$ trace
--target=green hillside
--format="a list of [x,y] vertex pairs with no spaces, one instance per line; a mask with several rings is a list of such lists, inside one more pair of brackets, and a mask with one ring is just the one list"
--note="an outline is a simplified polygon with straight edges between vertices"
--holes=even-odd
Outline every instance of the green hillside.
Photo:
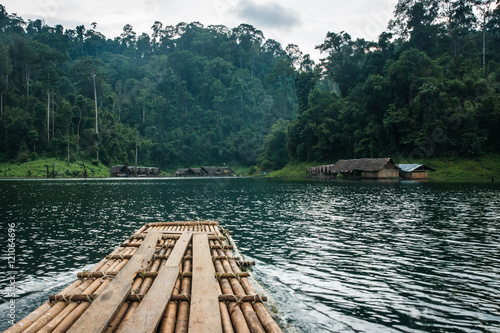
[[496,1],[473,1],[399,0],[387,29],[375,42],[360,39],[345,32],[328,32],[322,44],[317,46],[324,57],[317,65],[294,44],[284,47],[253,26],[244,23],[233,29],[219,25],[205,26],[198,22],[169,25],[154,21],[151,34],[137,34],[131,25],[125,25],[119,37],[107,38],[99,32],[98,23],[78,27],[49,26],[40,20],[26,21],[0,5],[0,160],[11,165],[46,159],[55,159],[73,163],[77,161],[97,161],[108,167],[115,164],[134,164],[137,147],[139,164],[159,167],[166,170],[199,165],[237,165],[243,168],[255,167],[262,172],[281,169],[286,165],[315,164],[351,158],[396,156],[406,161],[467,161],[498,155],[500,150],[500,9]]

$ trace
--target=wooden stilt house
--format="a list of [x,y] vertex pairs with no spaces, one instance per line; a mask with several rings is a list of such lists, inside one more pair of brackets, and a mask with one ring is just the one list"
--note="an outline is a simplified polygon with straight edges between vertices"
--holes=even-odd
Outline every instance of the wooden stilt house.
[[346,177],[351,178],[378,179],[399,178],[399,169],[396,163],[390,158],[365,158],[361,159],[340,160],[328,170],[333,174],[342,174]]

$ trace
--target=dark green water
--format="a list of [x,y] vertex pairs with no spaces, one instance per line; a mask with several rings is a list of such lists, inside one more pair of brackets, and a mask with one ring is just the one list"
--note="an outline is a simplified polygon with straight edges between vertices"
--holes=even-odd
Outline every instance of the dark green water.
[[[260,179],[121,179],[105,180],[0,180],[0,210],[2,262],[0,318],[0,330],[8,328],[10,272],[15,272],[16,322],[74,279],[77,271],[90,268],[145,222],[201,219],[216,219],[231,231],[246,259],[256,260],[255,275],[279,308],[282,320],[302,332],[500,332],[500,186],[496,184],[454,184],[444,183],[290,182]],[[15,269],[8,268],[8,223],[15,223]]]

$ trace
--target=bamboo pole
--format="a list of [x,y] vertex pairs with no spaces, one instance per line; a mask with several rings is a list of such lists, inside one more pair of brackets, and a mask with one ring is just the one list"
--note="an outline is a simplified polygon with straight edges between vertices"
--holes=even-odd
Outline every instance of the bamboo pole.
[[[22,332],[36,321],[48,311],[52,308],[52,305],[48,303],[44,303],[38,308],[30,314],[21,320],[9,329],[4,332],[7,333],[18,333]],[[61,293],[68,293],[73,291],[85,281],[78,279],[62,290]]]
[[[282,331],[273,319],[264,304],[260,303],[255,303],[253,306],[257,315],[261,322],[267,332],[278,333]],[[253,286],[247,278],[240,279],[242,285],[245,289],[248,294],[257,294]],[[233,251],[239,256],[243,257],[236,244],[228,231],[224,233],[229,242],[233,247]],[[241,271],[234,262],[230,262],[231,267],[232,267],[234,272],[241,272]],[[232,254],[231,251],[225,250],[226,255]]]
[[[172,231],[167,234],[163,234],[162,237],[162,239],[178,239],[181,237],[182,233],[183,232],[172,232]],[[144,239],[147,235],[147,233],[142,233],[144,234],[136,235],[132,235],[129,239],[129,240],[140,239]],[[217,236],[214,234],[208,234],[209,238],[216,239],[217,239]],[[162,232],[166,232],[168,231],[162,230],[160,231]]]
[[[37,309],[13,326],[4,332],[13,333],[17,333],[23,331],[30,326],[49,310],[52,308],[52,304],[45,303]],[[84,280],[79,279],[76,280],[61,291],[60,294],[67,294],[73,291],[84,283]],[[104,258],[93,267],[89,272],[94,272],[101,269],[108,261]],[[113,253],[116,253],[118,249],[114,249]]]
[[[239,273],[215,273],[214,276],[216,279],[225,278],[237,278],[246,277],[250,276],[250,273],[246,272],[243,272]],[[193,273],[191,272],[184,272],[179,274],[182,277],[192,277]]]
[[[117,313],[113,319],[108,325],[108,326],[105,331],[105,333],[111,333],[116,331],[129,309],[131,305],[131,303],[126,301],[120,307]],[[140,278],[136,278],[132,284],[131,293],[130,297],[136,296],[135,294],[137,293],[144,279]]]
[[[149,289],[150,288],[153,281],[153,278],[149,276],[145,276],[145,278],[138,292],[138,294],[146,294]],[[148,270],[152,273],[155,273],[157,276],[161,262],[162,261],[158,259],[153,262],[153,263],[150,269]],[[160,250],[164,253],[165,249]],[[171,253],[171,249],[167,249],[170,251]]]
[[[128,262],[128,260],[121,260],[121,262],[117,262],[119,263],[117,265],[113,267],[113,270],[109,269],[108,268],[108,273],[111,273],[113,271],[119,272]],[[134,251],[134,253],[136,252],[138,251]]]
[[[49,295],[49,302],[80,302],[93,301],[97,298],[98,294],[96,293],[94,294],[67,294]],[[219,294],[218,297],[218,301],[223,302],[263,302],[267,301],[267,296],[257,295],[243,295],[223,294]],[[143,294],[135,293],[127,296],[126,301],[131,302],[141,302],[146,295],[147,294]],[[171,294],[171,301],[190,301],[192,295],[178,294]]]
[[140,229],[135,232],[135,234],[140,234],[145,230],[147,229],[148,225],[146,224],[144,225],[140,228]]
[[139,302],[132,302],[126,314],[123,318],[120,324],[117,328],[115,332],[120,332],[128,321],[138,306],[139,304]]
[[143,281],[143,278],[141,277],[136,277],[132,285],[131,291],[131,295],[135,295],[138,294],[139,289]]
[[[65,308],[67,304],[61,302],[54,305],[50,310],[45,313],[22,332],[36,332],[39,330],[49,322],[56,316]],[[88,280],[83,283],[75,289],[75,292],[80,293],[87,289],[91,285],[92,281]]]
[[171,333],[175,332],[175,326],[177,314],[177,303],[174,301],[170,301],[167,306],[167,308],[166,313],[159,330],[160,333]]
[[[232,325],[237,333],[249,333],[250,331],[243,314],[240,308],[236,302],[229,302],[226,306],[232,322]],[[219,281],[221,291],[225,294],[233,294],[231,286],[227,278],[221,278]],[[224,269],[219,259],[214,262],[215,271],[219,273],[224,273]],[[224,311],[220,312],[223,313]]]
[[[232,260],[237,261],[237,262],[240,266],[245,265],[255,265],[255,261],[244,261],[240,259],[242,258],[237,257],[217,256],[212,258],[214,259],[212,260],[223,259]],[[109,260],[113,259],[115,260],[119,259],[123,260],[127,259],[131,259],[133,255],[129,254],[116,254],[114,255],[109,255],[105,258]],[[154,255],[153,259],[167,259],[169,258],[164,255],[163,255],[157,254],[159,255]],[[186,256],[182,259],[186,260],[190,260],[193,258],[190,256]],[[173,248],[172,246],[168,246],[169,248]],[[173,238],[166,238],[169,239],[175,239]]]
[[[63,332],[67,330],[86,309],[90,306],[90,302],[79,303],[69,303],[65,310],[68,309],[66,313],[61,313],[56,317],[41,330],[39,332],[47,333],[54,332]],[[92,289],[96,288],[95,291],[97,293],[101,292],[105,288],[109,282],[109,279],[102,282],[96,279],[88,289],[84,291],[84,294],[88,293],[89,294],[93,292]],[[66,321],[67,324],[62,324]]]
[[[177,302],[171,300],[168,305],[163,319],[160,324],[159,333],[174,333],[175,331],[177,312]],[[178,296],[180,291],[181,285],[181,280],[178,278],[171,296],[173,297]]]
[[117,313],[113,319],[108,325],[108,326],[104,332],[107,333],[113,333],[123,319],[130,306],[130,302],[124,302],[120,307]]
[[[231,318],[229,314],[228,309],[225,303],[219,299],[219,310],[220,310],[223,333],[234,333],[234,330],[232,325]],[[219,294],[223,293],[222,292],[219,282],[216,286]]]
[[176,222],[158,222],[148,223],[147,225],[149,228],[163,226],[188,227],[192,227],[198,225],[211,225],[216,226],[220,224],[216,221],[178,221]]
[[[60,313],[67,305],[66,303],[62,303],[60,302],[55,305],[41,317],[26,329],[24,332],[30,333],[31,332],[37,332],[41,329]],[[88,280],[74,290],[77,292],[83,292],[89,288],[92,284],[92,280]]]
[[[249,327],[252,332],[265,333],[264,327],[261,325],[260,321],[251,304],[247,302],[241,302],[240,306],[246,319],[247,323]],[[239,279],[233,277],[229,279],[230,284],[234,293],[237,295],[246,295],[244,288],[240,285]],[[228,260],[222,260],[222,264],[224,269],[226,273],[234,274],[231,266]]]
[[49,333],[53,331],[74,309],[78,306],[78,303],[73,302],[68,304],[67,305],[54,319],[53,319],[37,332],[41,333]]
[[51,305],[48,303],[44,303],[38,308],[30,314],[14,325],[5,331],[5,333],[19,333],[24,331],[26,327],[28,327],[32,324],[42,316],[48,311],[51,309]]
[[[108,277],[106,276],[112,277],[116,276],[119,272],[119,270],[125,265],[119,265],[122,267],[117,267],[117,270],[105,273],[101,271],[99,272],[80,272],[76,275],[80,278],[97,278]],[[151,278],[155,278],[158,274],[157,272],[153,272],[149,271],[150,272],[141,272],[137,274],[139,274],[143,277]],[[247,273],[243,273],[241,274],[245,274]]]
[[[46,325],[46,332],[64,332],[71,327],[74,323],[90,305],[89,301],[78,304],[70,303],[66,308],[67,310],[53,318],[51,322]],[[83,292],[83,295],[91,295],[94,291],[97,293],[101,292],[107,285],[111,281],[108,279],[104,280],[94,279],[90,287]],[[102,261],[89,272],[91,274],[95,273],[94,269],[99,269],[101,273],[104,272],[108,272],[115,267],[121,266],[120,265],[119,261],[112,260]],[[129,249],[123,249],[122,252],[130,253]],[[121,251],[117,249],[113,252]],[[86,281],[92,281],[91,279]],[[124,263],[120,268],[123,267]]]
[[[54,319],[55,322],[59,321],[58,325],[54,328],[53,332],[56,333],[66,332],[76,321],[87,309],[91,303],[87,301],[88,302],[83,302],[77,305],[71,313],[67,316],[61,320]],[[110,282],[109,278],[103,281],[99,279],[95,279],[91,286],[86,290],[82,293],[90,295],[94,292],[98,294],[102,292],[107,286]],[[75,306],[72,304],[76,303],[69,304]]]
[[[177,321],[176,324],[175,333],[187,333],[189,324],[189,308],[190,304],[186,301],[181,301],[178,307]],[[181,289],[180,294],[186,294],[186,295],[191,293],[191,277],[183,277],[181,283]],[[182,273],[191,272],[191,260],[185,260],[183,264],[183,268]],[[187,249],[186,253],[187,257],[191,255],[191,250]]]
[[[281,333],[282,331],[271,316],[269,312],[264,304],[260,302],[257,302],[252,305],[257,315],[261,322],[267,332],[276,333]],[[255,289],[249,280],[245,277],[240,279],[240,281],[245,290],[247,294],[256,294]],[[239,268],[234,262],[230,262],[231,267],[234,272],[242,272]]]

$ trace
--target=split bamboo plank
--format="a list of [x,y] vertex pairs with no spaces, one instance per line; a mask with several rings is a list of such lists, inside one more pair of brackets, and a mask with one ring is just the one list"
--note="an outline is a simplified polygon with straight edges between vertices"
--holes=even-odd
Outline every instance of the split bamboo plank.
[[184,232],[180,238],[176,241],[175,246],[170,255],[166,263],[161,269],[158,275],[150,289],[121,332],[126,333],[142,332],[146,333],[155,332],[162,318],[164,312],[167,307],[178,276],[180,272],[180,265],[191,239],[193,234],[190,232]]
[[193,266],[192,289],[192,298],[190,307],[189,330],[192,333],[197,333],[210,332],[217,333],[222,332],[222,326],[220,310],[218,300],[217,282],[214,276],[215,272],[212,261],[212,257],[210,250],[208,238],[206,234],[195,234],[193,237]]
[[135,255],[119,273],[108,286],[104,292],[100,294],[97,298],[68,331],[69,333],[90,332],[103,332],[109,323],[118,311],[120,307],[130,293],[133,281],[137,271],[144,270],[147,268],[148,262],[155,252],[157,240],[161,237],[161,233],[157,232],[151,232],[144,240]]

